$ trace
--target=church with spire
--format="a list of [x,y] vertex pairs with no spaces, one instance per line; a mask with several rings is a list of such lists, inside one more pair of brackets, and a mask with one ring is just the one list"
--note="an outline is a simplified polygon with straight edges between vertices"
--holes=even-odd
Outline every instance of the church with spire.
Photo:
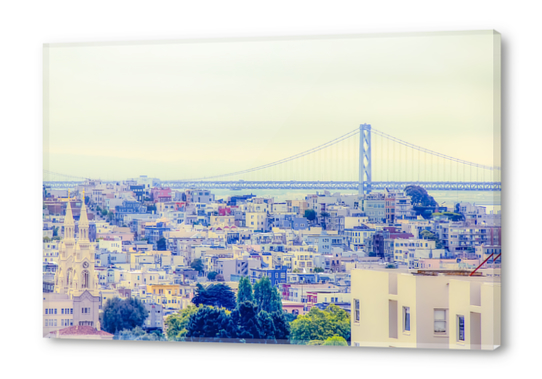
[[54,292],[44,294],[44,335],[67,327],[78,326],[88,326],[99,330],[99,311],[100,297],[97,274],[95,272],[95,253],[94,244],[90,243],[89,236],[89,224],[85,202],[85,196],[83,191],[81,208],[76,239],[76,226],[71,207],[71,199],[69,193],[64,223],[64,237],[59,246],[59,254],[58,267],[54,280]]

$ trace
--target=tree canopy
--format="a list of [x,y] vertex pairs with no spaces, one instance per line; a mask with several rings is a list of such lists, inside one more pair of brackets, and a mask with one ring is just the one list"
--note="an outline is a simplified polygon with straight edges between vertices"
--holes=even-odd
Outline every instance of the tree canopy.
[[445,247],[444,246],[442,242],[437,235],[432,232],[427,230],[423,230],[422,232],[421,230],[420,237],[423,239],[434,241],[436,242],[435,244],[435,248],[438,249],[442,249]]
[[217,307],[222,307],[231,310],[236,307],[236,302],[234,293],[230,287],[224,284],[220,283],[210,285],[206,288],[198,283],[196,287],[196,294],[191,302],[197,306],[201,305],[205,305]]
[[304,217],[308,219],[310,221],[314,221],[316,219],[317,215],[315,210],[311,209],[306,209],[304,213]]
[[322,344],[322,346],[348,346],[348,342],[342,337],[337,335],[332,336],[334,337],[330,337],[325,340]]
[[101,329],[113,334],[116,334],[126,329],[131,330],[138,326],[141,327],[148,315],[148,312],[145,308],[144,304],[137,298],[133,298],[121,299],[116,297],[107,300],[100,316],[100,321]]
[[167,339],[171,341],[184,341],[186,337],[188,324],[190,319],[190,316],[198,312],[198,307],[191,305],[184,309],[183,309],[177,313],[171,315],[166,318],[165,322]]
[[276,288],[272,286],[270,279],[266,276],[264,276],[255,283],[253,288],[254,294],[254,301],[259,311],[265,311],[269,313],[276,312],[282,312],[282,302],[279,294]]
[[162,341],[166,340],[163,334],[158,330],[153,331],[148,333],[139,326],[131,330],[126,329],[121,332],[114,338],[120,340],[130,340],[151,341]]
[[207,278],[210,280],[215,280],[218,274],[217,272],[213,271],[212,271],[207,274]]
[[253,297],[253,291],[252,286],[248,277],[242,277],[239,282],[238,290],[237,295],[237,304],[239,304],[246,301],[253,302],[254,298]]
[[302,316],[298,316],[291,324],[290,342],[293,344],[309,344],[310,341],[324,341],[336,335],[345,339],[345,341],[349,341],[351,332],[350,317],[347,312],[333,304],[331,304],[323,311],[316,307],[311,308],[308,314]]
[[253,291],[249,278],[244,277],[240,279],[237,303],[234,298],[231,312],[222,305],[206,300],[200,304],[198,300],[194,301],[199,296],[206,299],[209,295],[209,291],[215,291],[215,287],[225,285],[221,284],[212,285],[206,288],[198,284],[198,293],[193,300],[194,303],[198,302],[200,306],[195,313],[192,309],[186,328],[186,333],[182,334],[181,324],[175,324],[175,318],[168,319],[168,338],[184,338],[194,341],[212,341],[219,342],[232,339],[238,342],[263,343],[289,343],[290,327],[283,311],[278,290],[272,286],[268,278],[264,277],[255,283]]
[[167,248],[167,243],[165,238],[163,237],[157,241],[157,250],[160,251],[165,251]]
[[203,263],[201,259],[197,258],[192,261],[190,266],[195,270],[199,272],[199,273],[203,272],[204,268],[204,267]]
[[434,199],[433,197],[428,194],[426,190],[423,187],[412,185],[405,187],[404,191],[406,195],[411,197],[412,204],[416,205],[427,206],[437,207],[438,203]]
[[192,341],[209,341],[220,342],[220,339],[231,338],[234,333],[234,326],[228,311],[223,308],[208,306],[202,306],[197,309],[197,312],[191,315],[188,322],[187,328],[186,338]]

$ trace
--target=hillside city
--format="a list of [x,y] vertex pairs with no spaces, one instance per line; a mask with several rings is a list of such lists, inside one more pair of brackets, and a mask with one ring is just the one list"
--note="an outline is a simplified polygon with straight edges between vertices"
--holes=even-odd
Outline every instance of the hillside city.
[[43,336],[49,338],[82,338],[86,339],[295,344],[310,345],[397,347],[454,349],[493,349],[500,345],[501,213],[467,201],[440,205],[422,187],[410,186],[401,191],[375,191],[365,194],[345,194],[323,191],[302,196],[300,200],[279,200],[275,197],[242,193],[221,197],[206,189],[174,189],[162,187],[159,179],[142,176],[118,182],[85,181],[70,190],[43,187]]

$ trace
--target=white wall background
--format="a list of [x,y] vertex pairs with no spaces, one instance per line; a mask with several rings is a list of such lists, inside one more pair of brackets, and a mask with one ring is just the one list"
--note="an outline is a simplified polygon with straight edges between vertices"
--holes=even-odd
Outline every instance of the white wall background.
[[[94,1],[83,4],[69,1],[3,2],[0,6],[0,151],[2,155],[1,210],[1,279],[2,377],[77,378],[156,375],[179,377],[366,377],[437,377],[441,378],[539,376],[540,298],[537,271],[539,253],[529,241],[538,233],[535,185],[540,183],[537,166],[540,135],[540,103],[541,73],[539,17],[541,5],[533,1],[510,2],[462,0],[450,2],[420,1],[314,1],[168,1]],[[148,343],[54,341],[41,339],[41,227],[42,43],[62,42],[121,41],[193,37],[297,35],[318,34],[470,30],[495,29],[503,34],[503,110],[504,222],[505,264],[503,347],[494,352],[470,352],[319,348]]]

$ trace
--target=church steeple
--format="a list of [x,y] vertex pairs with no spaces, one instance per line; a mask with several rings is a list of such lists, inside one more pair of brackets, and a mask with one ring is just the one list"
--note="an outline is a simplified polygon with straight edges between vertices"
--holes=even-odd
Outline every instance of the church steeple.
[[70,191],[68,189],[68,198],[66,210],[66,214],[64,220],[64,240],[68,242],[72,242],[74,240],[75,228],[75,224],[72,212],[71,205]]
[[79,224],[79,242],[87,242],[89,241],[89,237],[88,233],[89,229],[89,224],[88,219],[85,202],[85,192],[83,188],[82,197],[82,204],[80,213]]

